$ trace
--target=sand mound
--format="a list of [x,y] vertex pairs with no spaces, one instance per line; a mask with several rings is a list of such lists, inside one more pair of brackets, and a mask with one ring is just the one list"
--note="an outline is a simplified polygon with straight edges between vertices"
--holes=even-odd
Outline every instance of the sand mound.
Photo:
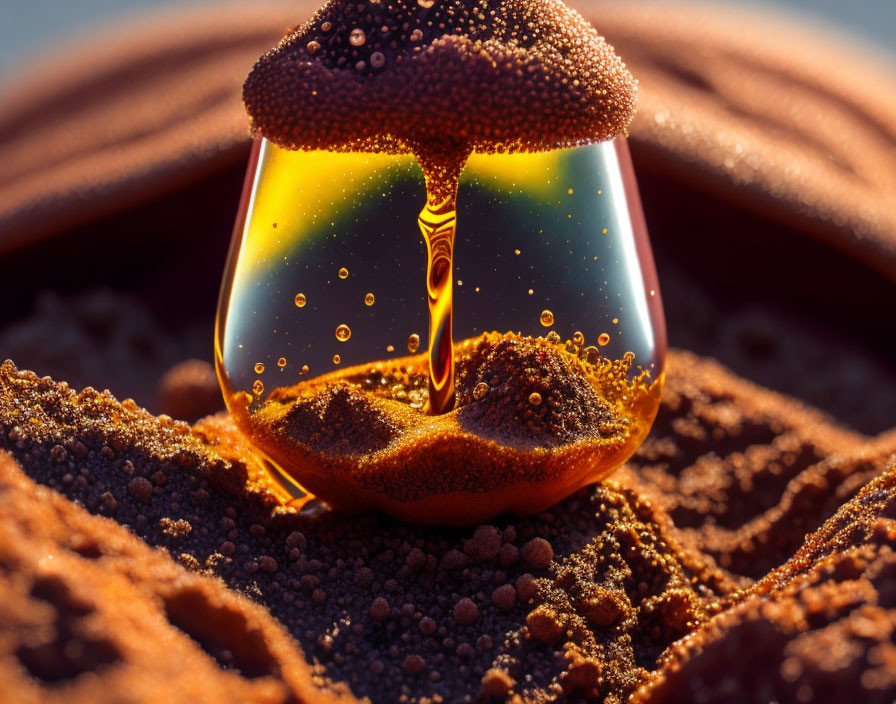
[[460,423],[478,434],[503,443],[519,446],[553,447],[600,434],[600,428],[617,419],[615,413],[579,369],[553,345],[540,344],[536,339],[509,337],[486,338],[479,342],[471,352],[461,357],[457,365],[457,386]]
[[332,0],[258,61],[244,84],[243,98],[256,132],[285,148],[375,151],[415,151],[423,145],[466,145],[467,151],[542,150],[608,139],[624,133],[634,113],[637,86],[610,46],[579,14],[557,0],[532,4],[516,0],[399,0],[387,3],[358,3],[347,0]]

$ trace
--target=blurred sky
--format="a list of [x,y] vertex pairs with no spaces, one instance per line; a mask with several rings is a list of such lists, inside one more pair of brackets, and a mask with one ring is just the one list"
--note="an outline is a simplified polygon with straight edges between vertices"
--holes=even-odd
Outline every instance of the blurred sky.
[[[139,10],[150,10],[154,7],[188,4],[182,0],[27,0],[23,3],[12,0],[0,0],[0,79],[5,79],[15,72],[23,58],[43,45],[61,37],[75,37],[118,17]],[[824,22],[847,31],[874,50],[883,50],[896,58],[896,0],[761,0],[716,0],[725,3],[747,6],[773,5],[802,13],[809,18]],[[190,5],[214,0],[191,0]]]

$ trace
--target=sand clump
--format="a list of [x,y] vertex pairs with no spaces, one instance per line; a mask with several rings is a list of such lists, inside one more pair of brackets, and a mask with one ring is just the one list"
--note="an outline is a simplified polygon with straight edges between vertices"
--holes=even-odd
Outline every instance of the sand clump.
[[178,419],[193,422],[204,416],[213,414],[223,409],[219,383],[214,368],[209,362],[199,359],[189,359],[173,365],[161,378],[157,391],[158,401],[161,412]]
[[471,352],[462,356],[457,366],[457,386],[460,423],[480,435],[504,444],[520,447],[557,447],[600,432],[601,428],[607,433],[613,421],[619,422],[618,415],[583,373],[557,348],[531,339],[506,336],[498,339],[487,337],[475,344]]
[[311,149],[414,152],[425,162],[438,162],[462,146],[462,151],[543,150],[608,139],[625,132],[634,112],[637,86],[614,51],[580,15],[557,0],[534,4],[513,0],[453,0],[442,2],[408,0],[386,3],[361,3],[333,0],[258,60],[243,87],[243,98],[256,133],[287,149]]
[[366,396],[361,395],[346,384],[327,387],[310,399],[298,401],[284,417],[279,427],[297,442],[310,445],[322,452],[332,455],[355,455],[373,452],[383,449],[398,436],[398,426],[389,420],[388,415],[375,407]]

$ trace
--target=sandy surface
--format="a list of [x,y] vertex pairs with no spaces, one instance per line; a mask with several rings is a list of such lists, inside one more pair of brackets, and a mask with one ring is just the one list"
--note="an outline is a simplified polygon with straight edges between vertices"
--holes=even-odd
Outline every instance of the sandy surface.
[[[488,692],[542,702],[583,695],[619,702],[634,691],[641,701],[677,701],[700,692],[705,701],[728,701],[731,690],[785,700],[813,692],[815,701],[842,701],[842,695],[889,702],[895,687],[886,657],[896,614],[888,585],[892,561],[894,476],[886,461],[896,448],[893,433],[872,439],[838,428],[816,412],[738,379],[714,363],[677,352],[671,356],[666,397],[653,436],[614,482],[588,487],[544,513],[525,520],[504,516],[476,529],[443,529],[402,524],[379,514],[349,516],[317,507],[298,515],[283,508],[226,417],[211,417],[192,428],[91,390],[80,393],[5,365],[0,372],[0,444],[13,458],[2,465],[2,587],[9,595],[5,612],[0,677],[41,701],[112,701],[128,682],[165,689],[170,696],[260,701],[308,700],[308,687],[380,701],[459,701]],[[203,676],[205,692],[195,694],[195,680],[165,674],[185,657]],[[744,654],[733,667],[719,668],[717,660],[733,648]],[[135,621],[145,621],[151,638],[134,638]],[[161,652],[147,643],[172,641]]]

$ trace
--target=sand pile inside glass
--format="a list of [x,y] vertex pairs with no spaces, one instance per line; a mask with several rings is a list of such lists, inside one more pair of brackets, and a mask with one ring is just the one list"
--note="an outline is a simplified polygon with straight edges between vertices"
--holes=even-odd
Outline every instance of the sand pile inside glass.
[[[457,388],[454,410],[440,415],[426,415],[427,359],[422,355],[360,365],[291,386],[276,388],[250,415],[266,453],[291,468],[302,467],[324,481],[346,487],[330,502],[351,511],[370,491],[387,498],[396,515],[423,522],[474,523],[477,517],[502,511],[535,512],[568,494],[585,477],[613,469],[634,450],[649,428],[662,384],[633,369],[630,355],[621,360],[602,359],[593,349],[566,348],[552,340],[491,332],[456,345]],[[516,490],[538,484],[543,490],[522,504]]]

